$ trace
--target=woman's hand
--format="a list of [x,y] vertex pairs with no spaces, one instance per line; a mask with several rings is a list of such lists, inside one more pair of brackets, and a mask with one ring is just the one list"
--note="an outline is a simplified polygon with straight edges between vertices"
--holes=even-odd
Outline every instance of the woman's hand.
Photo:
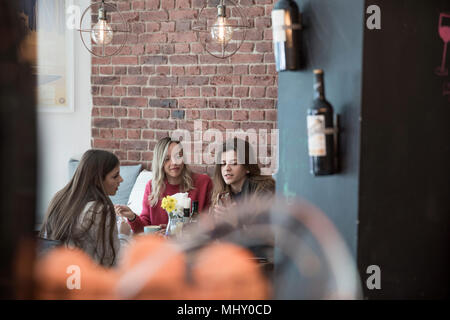
[[215,205],[213,209],[215,214],[219,216],[225,215],[236,206],[236,203],[234,201],[226,206],[220,205]]
[[136,215],[128,206],[120,205],[115,205],[114,207],[117,215],[121,216],[130,220],[132,220],[134,219]]

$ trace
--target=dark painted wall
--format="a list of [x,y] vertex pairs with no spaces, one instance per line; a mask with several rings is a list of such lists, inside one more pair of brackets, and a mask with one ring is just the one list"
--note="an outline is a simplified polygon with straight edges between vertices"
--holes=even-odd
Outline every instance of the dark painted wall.
[[[360,196],[360,219],[358,259],[361,271],[371,264],[380,265],[382,277],[381,290],[366,290],[366,296],[373,298],[441,298],[449,296],[450,278],[450,235],[449,228],[450,206],[449,202],[450,190],[450,95],[443,96],[443,87],[450,82],[450,76],[438,76],[434,70],[442,63],[443,43],[438,34],[439,13],[447,11],[450,15],[450,0],[421,1],[399,0],[367,1],[367,4],[378,4],[382,11],[382,29],[377,31],[365,31],[361,153]],[[450,68],[450,49],[445,63]],[[446,24],[450,26],[450,18]]]
[[[303,16],[304,31],[303,35],[306,64],[305,70],[294,72],[283,72],[279,74],[278,125],[280,132],[280,166],[277,177],[277,191],[289,197],[296,196],[308,200],[324,211],[332,220],[344,237],[353,255],[356,256],[357,234],[359,160],[361,92],[362,54],[364,0],[309,0],[311,1],[296,1]],[[323,68],[325,73],[325,92],[327,98],[333,106],[335,112],[341,115],[341,125],[343,129],[341,137],[342,172],[337,175],[322,177],[313,177],[309,172],[306,126],[306,112],[313,100],[313,72],[314,68]]]
[[[305,198],[323,210],[337,226],[358,261],[365,297],[373,299],[410,298],[441,298],[449,296],[450,271],[450,203],[450,125],[450,76],[438,76],[434,70],[441,64],[443,45],[438,33],[439,13],[444,12],[450,13],[450,0],[390,0],[344,1],[324,0],[302,1],[298,2],[304,17],[304,44],[307,55],[307,69],[302,71],[280,73],[278,111],[280,135],[280,167],[277,179],[278,192],[290,197],[295,196]],[[324,68],[326,95],[337,113],[341,115],[341,171],[338,175],[317,178],[310,175],[308,161],[305,112],[312,100],[312,68]],[[365,8],[376,3],[381,9],[381,30],[367,30]],[[366,286],[366,268],[372,264],[381,267],[381,290],[368,290]],[[450,45],[445,62],[450,70]]]

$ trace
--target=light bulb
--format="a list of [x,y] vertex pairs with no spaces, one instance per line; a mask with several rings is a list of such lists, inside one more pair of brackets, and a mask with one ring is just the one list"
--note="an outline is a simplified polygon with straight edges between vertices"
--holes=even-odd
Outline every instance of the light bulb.
[[113,32],[111,27],[109,25],[106,20],[106,13],[104,9],[105,8],[100,8],[99,11],[99,16],[98,21],[94,26],[91,32],[91,37],[94,42],[98,44],[103,45],[109,44],[112,40],[113,36]]
[[226,17],[226,11],[225,6],[221,5],[217,6],[218,12],[218,17],[211,29],[211,35],[214,40],[218,43],[221,44],[226,44],[232,39],[233,31],[233,27],[229,25],[227,20]]

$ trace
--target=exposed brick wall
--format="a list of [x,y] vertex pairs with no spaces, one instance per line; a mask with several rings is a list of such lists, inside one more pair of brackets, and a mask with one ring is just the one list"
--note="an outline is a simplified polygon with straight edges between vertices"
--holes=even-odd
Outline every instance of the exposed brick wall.
[[[124,164],[143,163],[145,168],[151,168],[152,152],[157,140],[176,129],[193,130],[195,120],[201,120],[203,129],[216,128],[222,131],[229,129],[276,129],[277,78],[272,50],[272,37],[270,15],[274,0],[241,0],[252,29],[248,31],[246,41],[235,55],[224,60],[215,58],[206,53],[191,26],[203,4],[201,0],[116,0],[116,4],[130,24],[132,32],[126,45],[120,54],[109,58],[92,57],[92,75],[91,79],[93,100],[92,121],[92,147],[113,151]],[[206,166],[194,166],[196,172],[207,172]]]

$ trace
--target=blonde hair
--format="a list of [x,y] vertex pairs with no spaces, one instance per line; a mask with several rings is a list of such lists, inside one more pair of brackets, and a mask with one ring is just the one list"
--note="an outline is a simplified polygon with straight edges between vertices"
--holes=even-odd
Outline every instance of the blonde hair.
[[[153,175],[152,182],[152,192],[149,196],[148,200],[151,207],[154,207],[158,202],[165,189],[165,182],[167,178],[164,169],[164,165],[165,159],[167,155],[169,147],[171,143],[176,143],[181,147],[180,141],[173,140],[169,137],[166,137],[159,140],[156,145],[154,151],[152,166]],[[192,175],[191,171],[185,163],[183,169],[181,173],[182,181],[180,185],[180,192],[187,192],[194,189]]]

